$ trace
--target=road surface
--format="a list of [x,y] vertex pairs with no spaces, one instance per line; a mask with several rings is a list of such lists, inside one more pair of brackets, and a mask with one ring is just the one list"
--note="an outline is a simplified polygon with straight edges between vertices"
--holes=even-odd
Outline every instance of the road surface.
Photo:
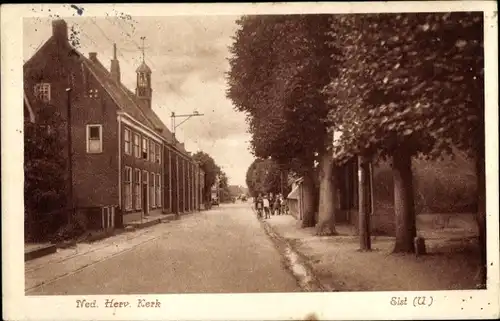
[[[109,294],[155,294],[178,293],[215,293],[282,292],[294,292],[300,290],[294,277],[283,267],[281,256],[256,219],[250,208],[250,203],[239,203],[214,207],[211,211],[198,212],[184,216],[179,220],[148,228],[148,239],[126,250],[108,255],[97,262],[78,270],[77,265],[78,256],[58,262],[47,264],[40,264],[35,272],[27,273],[27,283],[30,277],[46,278],[49,282],[41,286],[33,287],[27,291],[26,295],[86,295]],[[74,265],[76,271],[53,281],[55,270],[63,268],[67,270]],[[134,240],[129,237],[124,244],[112,243],[111,248],[127,245]]]

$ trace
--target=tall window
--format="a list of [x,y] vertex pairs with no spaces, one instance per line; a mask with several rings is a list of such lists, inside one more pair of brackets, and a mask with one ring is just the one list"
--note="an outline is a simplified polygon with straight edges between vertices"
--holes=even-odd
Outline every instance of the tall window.
[[125,154],[130,155],[131,153],[131,133],[129,129],[125,128],[124,131],[124,150]]
[[142,208],[141,195],[141,173],[140,169],[135,169],[134,172],[134,192],[135,204],[135,208],[138,210]]
[[139,86],[144,87],[146,87],[147,86],[147,82],[146,75],[145,73],[139,73]]
[[134,155],[135,157],[140,158],[141,157],[140,152],[140,138],[138,134],[134,134]]
[[162,196],[161,192],[162,188],[161,183],[161,178],[160,174],[157,174],[156,177],[156,205],[157,207],[161,207],[162,205],[162,201],[161,203]]
[[143,137],[142,140],[142,158],[147,160],[148,158],[148,141],[146,137]]
[[102,151],[102,125],[87,125],[86,129],[87,147],[87,153],[101,153]]
[[34,94],[36,98],[44,102],[50,102],[51,98],[51,88],[50,83],[39,83],[34,86]]
[[125,166],[124,171],[125,169],[124,176],[124,205],[126,210],[128,210],[132,209],[132,169],[129,167]]
[[155,144],[153,140],[151,138],[149,141],[149,160],[152,162],[156,161],[155,160],[155,155],[154,144]]
[[155,195],[156,191],[155,190],[155,186],[156,178],[154,173],[151,173],[150,176],[150,202],[151,208],[154,208],[156,204],[155,199]]
[[161,163],[161,147],[160,149],[161,145],[159,144],[155,144],[155,159],[156,163],[162,164]]

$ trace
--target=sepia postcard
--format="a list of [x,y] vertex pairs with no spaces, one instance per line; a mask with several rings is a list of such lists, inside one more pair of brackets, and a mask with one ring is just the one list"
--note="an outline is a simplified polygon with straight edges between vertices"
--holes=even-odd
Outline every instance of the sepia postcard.
[[148,4],[10,4],[1,6],[2,109],[2,219],[3,319],[8,320],[296,320],[479,319],[500,317],[498,186],[498,76],[497,3],[493,1],[375,2]]

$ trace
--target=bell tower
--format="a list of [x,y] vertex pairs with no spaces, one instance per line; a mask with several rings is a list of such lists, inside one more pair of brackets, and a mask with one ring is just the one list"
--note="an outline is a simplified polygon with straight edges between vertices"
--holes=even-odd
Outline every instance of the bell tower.
[[152,91],[151,82],[151,74],[152,72],[145,62],[145,49],[144,45],[145,37],[141,37],[142,42],[143,44],[141,48],[142,52],[142,62],[140,66],[136,70],[137,80],[136,91],[136,95],[139,100],[145,101],[147,106],[151,108]]

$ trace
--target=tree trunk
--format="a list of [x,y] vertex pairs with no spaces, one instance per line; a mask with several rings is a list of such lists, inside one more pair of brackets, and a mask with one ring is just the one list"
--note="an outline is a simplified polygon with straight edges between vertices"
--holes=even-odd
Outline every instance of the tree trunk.
[[320,167],[321,165],[320,179],[318,219],[318,223],[316,226],[316,235],[335,235],[337,234],[335,226],[337,194],[336,181],[333,159],[331,151],[325,151],[321,158]]
[[485,167],[484,149],[478,153],[476,157],[476,169],[477,191],[477,204],[478,206],[476,218],[478,226],[479,235],[480,259],[480,267],[478,273],[478,288],[486,288],[487,274],[487,257],[486,218],[486,196]]
[[312,176],[314,172],[309,171],[304,175],[303,186],[302,184],[303,190],[303,206],[304,210],[302,224],[302,228],[311,227],[315,226],[314,199],[315,201],[314,192],[314,180]]
[[358,194],[359,222],[358,226],[360,243],[360,250],[366,251],[371,250],[371,241],[370,218],[369,207],[368,202],[370,201],[369,196],[369,188],[368,190],[369,182],[369,165],[365,157],[359,155],[358,160]]
[[416,224],[412,175],[411,153],[406,148],[402,147],[394,152],[392,165],[394,178],[394,202],[396,229],[396,238],[394,252],[414,253],[414,239],[416,236]]

